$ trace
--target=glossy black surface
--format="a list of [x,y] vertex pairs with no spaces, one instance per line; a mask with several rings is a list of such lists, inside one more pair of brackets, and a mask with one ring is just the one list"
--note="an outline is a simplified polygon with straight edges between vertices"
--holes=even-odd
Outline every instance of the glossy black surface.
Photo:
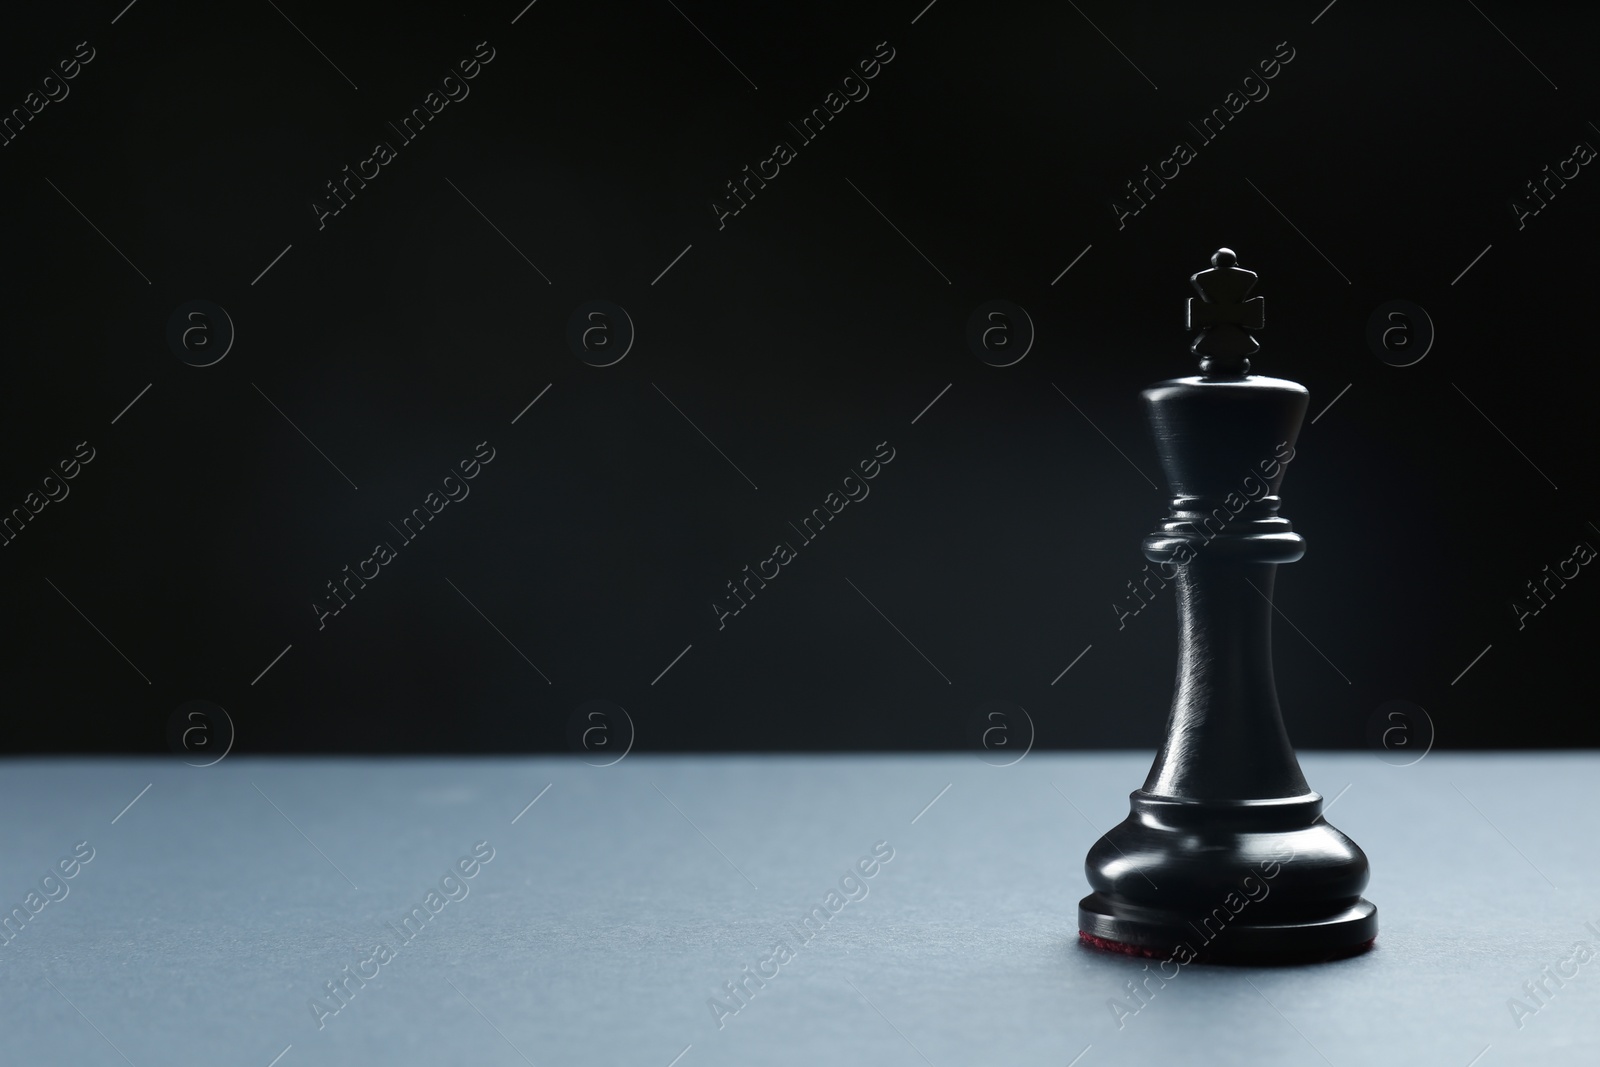
[[1246,354],[1260,347],[1244,331],[1265,323],[1260,297],[1241,303],[1256,279],[1224,248],[1211,260],[1217,269],[1194,276],[1206,306],[1221,292],[1226,301],[1188,318],[1204,328],[1192,349],[1203,357],[1204,375],[1159,383],[1143,393],[1171,497],[1169,514],[1144,541],[1144,553],[1175,588],[1180,627],[1177,678],[1165,739],[1143,787],[1131,794],[1131,815],[1094,844],[1085,862],[1092,893],[1079,904],[1079,929],[1094,937],[1155,951],[1221,960],[1312,959],[1348,955],[1377,936],[1376,909],[1360,895],[1368,880],[1368,860],[1356,844],[1322,818],[1322,797],[1307,784],[1284,727],[1273,674],[1271,643],[1273,589],[1277,566],[1300,559],[1305,542],[1279,513],[1279,492],[1309,400],[1307,389],[1292,381],[1250,375]]

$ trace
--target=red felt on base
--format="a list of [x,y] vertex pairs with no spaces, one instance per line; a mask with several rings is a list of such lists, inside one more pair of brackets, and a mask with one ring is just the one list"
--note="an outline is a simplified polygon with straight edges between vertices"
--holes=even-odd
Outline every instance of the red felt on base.
[[[1171,952],[1165,953],[1158,949],[1107,939],[1079,930],[1080,942],[1094,949],[1150,959],[1171,958]],[[1252,960],[1257,964],[1323,962],[1352,957],[1364,953],[1375,945],[1375,937],[1346,950],[1330,954],[1283,953]],[[1222,962],[1212,960],[1203,949],[1193,957],[1193,962]]]
[[1160,950],[1102,938],[1080,930],[1079,935],[1081,941],[1093,948],[1108,951],[1154,959],[1161,955]]

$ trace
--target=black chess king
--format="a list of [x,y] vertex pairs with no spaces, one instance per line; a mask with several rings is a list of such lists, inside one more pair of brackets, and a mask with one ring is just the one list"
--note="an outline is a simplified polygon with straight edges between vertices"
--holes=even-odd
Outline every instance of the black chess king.
[[1279,489],[1308,405],[1309,391],[1297,382],[1252,374],[1250,357],[1260,349],[1250,332],[1264,327],[1264,300],[1250,295],[1257,279],[1224,247],[1190,280],[1201,298],[1188,300],[1187,326],[1200,331],[1190,350],[1200,358],[1200,375],[1159,382],[1142,392],[1171,496],[1169,514],[1143,542],[1144,554],[1176,588],[1180,642],[1175,691],[1162,747],[1142,787],[1131,794],[1131,815],[1094,843],[1085,862],[1091,893],[1079,903],[1080,937],[1093,946],[1141,954],[1234,962],[1328,959],[1363,951],[1377,936],[1376,908],[1360,895],[1368,880],[1368,862],[1360,847],[1322,818],[1323,797],[1309,787],[1284,729],[1270,656],[1274,582],[1278,565],[1301,559],[1305,541],[1279,513]]

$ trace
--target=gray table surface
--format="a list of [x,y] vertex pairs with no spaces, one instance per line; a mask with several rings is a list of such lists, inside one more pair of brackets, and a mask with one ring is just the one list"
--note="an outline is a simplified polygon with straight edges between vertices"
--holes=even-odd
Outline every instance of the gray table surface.
[[[1120,1023],[1110,1005],[1145,963],[1081,948],[1075,924],[1085,850],[1126,808],[1149,754],[1036,754],[1002,769],[967,755],[867,757],[641,757],[600,769],[565,759],[228,759],[208,769],[147,760],[10,760],[0,765],[0,904],[29,916],[0,952],[0,1061],[149,1067],[371,1064],[630,1064],[645,1067],[770,1064],[1032,1065],[1177,1063],[1502,1065],[1600,1062],[1600,956],[1534,1001],[1523,985],[1567,960],[1600,929],[1600,755],[1432,753],[1413,767],[1392,767],[1369,755],[1301,753],[1312,786],[1336,801],[1329,816],[1368,852],[1381,932],[1373,952],[1341,963],[1289,968],[1185,968]],[[880,840],[894,855],[808,944],[792,930]],[[408,942],[393,929],[482,840],[494,854]],[[721,1025],[707,1001],[784,940],[794,954]],[[26,896],[83,841],[94,850],[58,899],[31,913]],[[376,975],[320,1020],[309,1004],[346,968]],[[376,941],[395,951],[386,963],[361,963]]]

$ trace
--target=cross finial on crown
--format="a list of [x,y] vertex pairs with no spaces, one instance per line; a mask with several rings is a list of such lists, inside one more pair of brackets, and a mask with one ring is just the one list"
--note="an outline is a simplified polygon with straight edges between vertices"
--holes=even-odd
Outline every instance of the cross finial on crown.
[[1264,299],[1258,296],[1246,299],[1258,280],[1256,273],[1238,267],[1236,253],[1225,247],[1217,250],[1211,258],[1213,268],[1193,274],[1189,280],[1202,299],[1188,298],[1186,309],[1186,328],[1201,330],[1191,345],[1191,352],[1201,357],[1200,370],[1207,376],[1232,377],[1249,375],[1249,356],[1259,351],[1259,343],[1245,331],[1264,329]]

